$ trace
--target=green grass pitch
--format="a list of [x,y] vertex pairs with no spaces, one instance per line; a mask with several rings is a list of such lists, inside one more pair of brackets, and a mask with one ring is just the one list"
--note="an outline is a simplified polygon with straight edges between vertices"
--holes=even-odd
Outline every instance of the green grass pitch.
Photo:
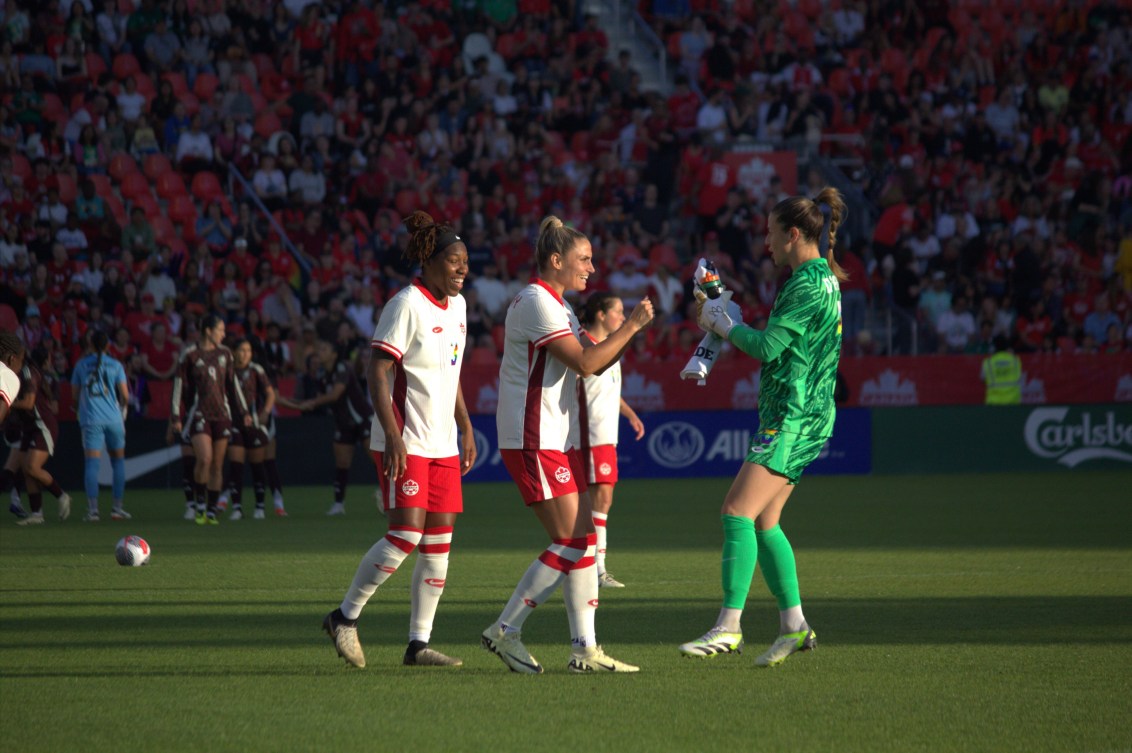
[[[6,751],[791,751],[1126,751],[1132,749],[1132,481],[1128,472],[1030,475],[804,478],[782,521],[796,549],[806,613],[819,638],[819,648],[766,671],[752,663],[777,632],[776,607],[757,574],[744,619],[747,653],[704,660],[682,659],[675,647],[709,629],[720,605],[718,508],[730,479],[624,481],[610,518],[610,570],[629,587],[603,593],[597,633],[610,654],[643,667],[637,676],[576,676],[567,674],[568,632],[560,594],[530,618],[524,640],[548,671],[539,677],[513,675],[477,644],[480,631],[495,619],[516,581],[545,542],[540,527],[509,484],[468,485],[432,645],[466,660],[462,669],[408,668],[399,664],[406,641],[411,560],[377,593],[359,623],[369,667],[360,671],[343,664],[320,629],[321,617],[338,603],[363,552],[385,531],[367,488],[352,488],[346,518],[325,518],[329,489],[287,489],[289,517],[200,528],[181,519],[180,493],[129,491],[133,522],[84,524],[80,499],[71,520],[60,524],[48,499],[48,525],[25,530],[0,520],[0,746]],[[155,550],[148,568],[116,566],[112,546],[126,532],[144,536]]]

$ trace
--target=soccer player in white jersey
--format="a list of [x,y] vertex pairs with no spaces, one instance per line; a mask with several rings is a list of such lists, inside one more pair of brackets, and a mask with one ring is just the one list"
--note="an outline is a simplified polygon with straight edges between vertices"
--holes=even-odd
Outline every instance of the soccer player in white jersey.
[[568,669],[573,672],[636,672],[638,668],[607,656],[597,642],[594,620],[599,595],[594,557],[596,538],[589,509],[580,502],[577,462],[569,457],[571,410],[576,403],[576,375],[587,376],[600,373],[617,361],[634,336],[651,322],[654,310],[650,299],[642,299],[622,326],[601,342],[583,348],[578,322],[563,300],[564,293],[584,290],[593,269],[591,244],[584,235],[551,215],[542,221],[536,247],[537,278],[515,296],[506,314],[504,355],[501,363],[497,426],[500,455],[527,506],[533,510],[552,542],[529,566],[497,621],[482,633],[482,646],[496,654],[512,672],[541,673],[543,668],[521,643],[521,629],[527,617],[562,584],[572,643]]
[[12,404],[17,398],[20,387],[18,372],[22,368],[24,357],[24,347],[14,332],[1,332],[0,337],[0,424],[8,418]]
[[370,445],[380,479],[389,532],[364,555],[340,607],[326,616],[323,626],[333,640],[339,655],[354,666],[365,667],[365,659],[357,634],[357,620],[369,599],[415,548],[418,552],[412,580],[409,644],[402,661],[405,665],[460,666],[462,661],[428,647],[435,614],[445,583],[454,521],[463,508],[461,477],[473,467],[476,455],[474,432],[459,383],[467,333],[466,306],[461,292],[468,270],[468,254],[464,242],[449,226],[435,223],[427,213],[415,212],[403,221],[412,234],[404,255],[421,266],[421,276],[398,293],[384,306],[373,336],[367,382],[375,411]]
[[[613,502],[613,491],[618,479],[617,448],[620,415],[627,419],[638,441],[645,435],[645,427],[638,415],[621,396],[621,368],[619,360],[601,374],[578,380],[578,394],[581,453],[596,536],[596,563],[599,587],[625,587],[606,570],[608,516]],[[622,300],[611,291],[599,291],[588,297],[582,316],[583,342],[599,343],[623,325],[625,317]]]

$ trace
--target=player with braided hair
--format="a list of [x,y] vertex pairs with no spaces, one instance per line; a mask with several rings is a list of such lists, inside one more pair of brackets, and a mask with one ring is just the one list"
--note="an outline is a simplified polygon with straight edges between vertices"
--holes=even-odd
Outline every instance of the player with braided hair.
[[724,298],[711,301],[697,288],[699,326],[729,341],[739,350],[761,361],[758,432],[752,437],[749,452],[726,497],[721,511],[724,537],[721,565],[724,600],[714,627],[703,636],[678,647],[685,656],[704,657],[740,651],[743,644],[740,620],[757,564],[780,609],[780,637],[754,661],[759,666],[777,666],[795,652],[816,647],[816,636],[803,615],[793,548],[778,523],[783,509],[805,468],[817,457],[832,433],[835,416],[834,390],[841,347],[841,301],[839,281],[848,277],[833,258],[837,229],[846,212],[846,205],[836,188],[826,187],[813,199],[797,196],[780,201],[769,214],[766,245],[776,266],[790,265],[793,273],[776,296],[765,330],[757,330],[731,319]]
[[125,419],[129,398],[126,373],[121,363],[108,354],[109,339],[105,332],[95,329],[89,336],[90,353],[76,363],[71,379],[73,394],[77,396],[79,421],[85,455],[84,478],[88,509],[84,521],[97,523],[100,519],[98,504],[99,489],[98,474],[101,452],[104,446],[111,459],[113,507],[111,513],[111,520],[126,520],[132,517],[123,508],[125,481]]
[[461,476],[473,468],[476,456],[474,433],[459,382],[467,335],[466,306],[461,293],[468,270],[468,253],[463,241],[450,226],[438,223],[425,212],[415,212],[403,221],[412,233],[404,256],[420,267],[420,275],[386,303],[374,332],[366,378],[374,411],[370,445],[383,493],[389,532],[364,555],[340,607],[327,615],[323,623],[340,656],[353,666],[364,667],[365,658],[357,636],[357,621],[366,603],[415,548],[418,552],[412,580],[409,643],[402,662],[407,665],[458,666],[463,662],[428,647],[437,607],[445,584],[450,546],[456,515],[463,511]]

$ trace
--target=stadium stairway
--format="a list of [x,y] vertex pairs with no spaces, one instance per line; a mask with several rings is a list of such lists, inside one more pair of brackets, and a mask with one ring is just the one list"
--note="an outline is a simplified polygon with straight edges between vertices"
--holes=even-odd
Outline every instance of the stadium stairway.
[[601,29],[605,32],[609,42],[606,59],[615,66],[621,49],[629,49],[632,67],[641,74],[641,91],[655,90],[666,96],[672,92],[673,67],[664,59],[667,54],[661,42],[636,14],[634,3],[627,0],[588,0],[583,7],[584,13],[597,15]]

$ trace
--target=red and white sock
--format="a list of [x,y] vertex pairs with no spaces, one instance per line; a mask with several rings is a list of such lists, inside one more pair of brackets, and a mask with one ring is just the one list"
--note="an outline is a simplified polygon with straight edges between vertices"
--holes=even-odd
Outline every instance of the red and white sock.
[[344,617],[349,620],[356,620],[364,607],[377,589],[381,585],[392,575],[420,541],[423,533],[420,529],[392,525],[385,537],[372,546],[360,562],[353,581],[340,607]]
[[604,513],[593,512],[591,513],[596,535],[596,545],[595,560],[598,576],[606,571],[605,564],[607,544],[607,524],[608,514]]
[[586,541],[583,537],[576,539],[557,539],[533,562],[521,579],[501,615],[499,621],[508,628],[519,629],[533,610],[553,593],[576,563],[585,553]]
[[563,595],[570,627],[572,645],[576,647],[597,646],[595,620],[599,589],[595,564],[596,534],[587,534],[585,554],[567,574],[563,586]]
[[439,601],[444,590],[453,530],[453,526],[440,526],[425,529],[419,547],[412,578],[411,610],[409,640],[429,643],[435,615]]

